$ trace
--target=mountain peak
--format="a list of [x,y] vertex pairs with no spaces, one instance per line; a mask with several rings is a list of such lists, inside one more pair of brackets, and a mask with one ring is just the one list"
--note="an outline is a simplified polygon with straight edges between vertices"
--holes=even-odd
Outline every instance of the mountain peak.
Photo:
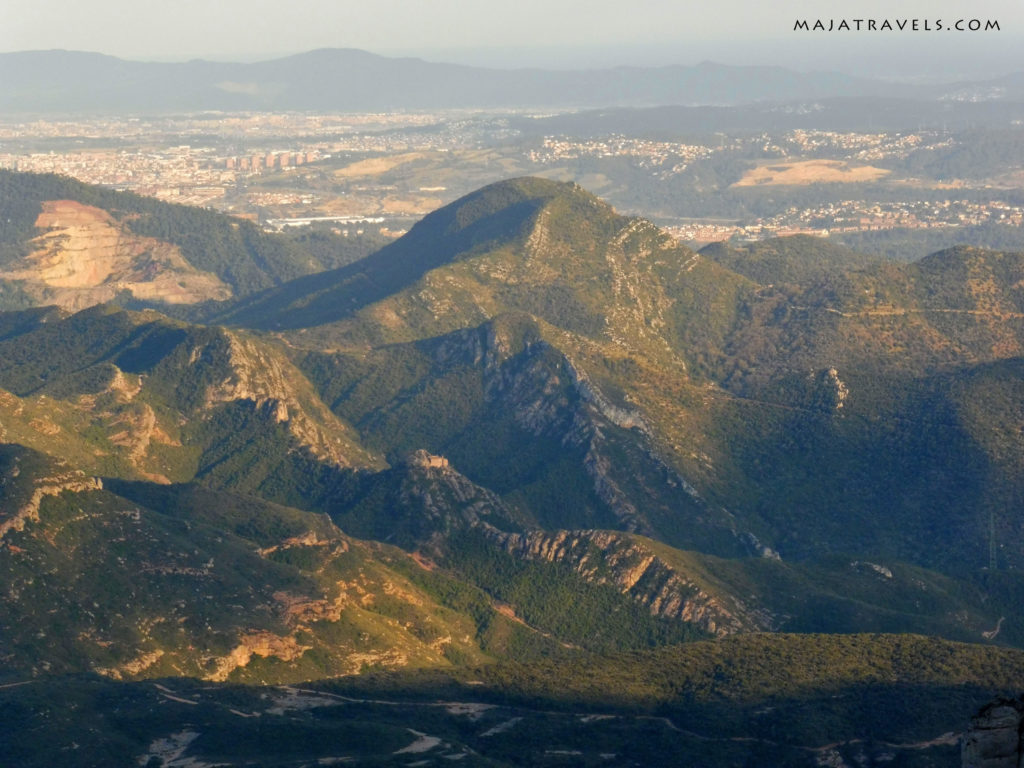
[[602,208],[611,214],[612,208],[573,182],[560,182],[537,177],[518,177],[497,182],[484,187],[431,214],[423,222],[434,219],[444,220],[449,234],[463,230],[488,218],[501,214],[505,223],[516,214],[521,214],[526,218],[557,199],[584,202],[596,208]]
[[535,207],[542,205],[559,194],[564,189],[569,189],[569,184],[533,177],[518,177],[493,183],[474,191],[426,216],[423,222],[445,221],[449,229],[461,230],[485,218],[510,208],[515,208],[525,203],[533,203]]
[[627,219],[617,216],[612,208],[575,184],[532,177],[521,177],[493,183],[429,214],[400,239],[360,262],[329,272],[301,278],[246,302],[223,319],[236,324],[264,327],[287,328],[333,322],[411,286],[432,270],[482,255],[510,249],[522,252],[531,247],[530,240],[537,235],[542,212],[545,231],[557,231],[560,239],[588,239],[599,233],[608,234],[612,222],[624,223]]

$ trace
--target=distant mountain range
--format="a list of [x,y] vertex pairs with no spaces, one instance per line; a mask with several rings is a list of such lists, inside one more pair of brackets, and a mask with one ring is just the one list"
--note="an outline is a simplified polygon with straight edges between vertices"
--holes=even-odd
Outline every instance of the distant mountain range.
[[[156,63],[129,61],[101,54],[55,50],[0,54],[0,109],[9,112],[138,112],[178,110],[373,110],[462,108],[655,106],[660,105],[727,105],[755,102],[842,97],[933,97],[958,91],[959,86],[921,87],[864,79],[837,73],[802,73],[779,67],[703,63],[696,66],[632,67],[570,71],[534,69],[503,70],[431,62],[410,58],[389,58],[354,49],[325,49],[258,63],[226,63],[197,60],[179,63]],[[993,94],[1020,93],[1020,77],[992,83]]]

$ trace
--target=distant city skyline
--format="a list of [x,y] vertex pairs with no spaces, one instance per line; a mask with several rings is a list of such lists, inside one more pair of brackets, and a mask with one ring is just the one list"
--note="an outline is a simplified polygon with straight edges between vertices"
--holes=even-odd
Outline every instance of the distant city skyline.
[[[409,55],[430,60],[498,67],[534,66],[560,68],[694,64],[707,59],[729,64],[774,64],[799,69],[832,69],[869,76],[932,79],[992,76],[1024,69],[1024,6],[1017,0],[990,0],[972,3],[945,0],[892,3],[793,0],[784,6],[741,0],[725,0],[697,7],[674,0],[636,0],[631,5],[609,0],[519,0],[515,3],[459,0],[376,0],[372,3],[347,0],[220,0],[216,3],[182,0],[170,3],[147,0],[5,0],[0,6],[0,52],[62,48],[90,51],[131,59],[168,61],[195,58],[254,61],[325,47],[357,48],[388,56]],[[853,32],[813,33],[792,31],[796,19],[825,19],[978,19],[999,21],[999,32]]]

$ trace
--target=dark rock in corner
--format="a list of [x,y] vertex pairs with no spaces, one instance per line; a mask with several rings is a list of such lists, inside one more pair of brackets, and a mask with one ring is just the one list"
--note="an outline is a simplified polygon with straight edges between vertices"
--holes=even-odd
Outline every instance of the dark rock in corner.
[[1021,764],[1021,731],[1024,702],[1020,698],[1014,699],[998,698],[986,706],[971,719],[971,723],[962,743],[962,768],[1018,768]]

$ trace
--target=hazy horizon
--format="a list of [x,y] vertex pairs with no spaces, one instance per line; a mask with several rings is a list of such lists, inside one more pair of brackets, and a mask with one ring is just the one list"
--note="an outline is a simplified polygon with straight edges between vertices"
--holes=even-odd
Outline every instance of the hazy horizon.
[[[882,52],[872,56],[833,45],[826,51],[815,51],[813,46],[788,51],[785,56],[773,55],[774,47],[763,41],[733,47],[726,43],[702,46],[699,52],[690,48],[687,55],[673,54],[672,46],[608,46],[417,49],[371,49],[354,46],[325,46],[329,48],[354,48],[388,58],[417,58],[425,61],[497,69],[524,69],[575,70],[635,67],[692,66],[707,62],[731,66],[778,66],[801,72],[837,72],[866,78],[912,82],[946,82],[967,79],[986,79],[1024,72],[1024,62],[981,46],[969,58],[952,61],[922,47],[915,51],[912,45],[906,47],[898,58],[887,59]],[[212,53],[195,55],[125,55],[97,49],[50,47],[0,51],[6,53],[58,50],[100,54],[130,61],[161,63],[182,63],[194,60],[239,63],[254,63],[303,54],[318,48],[240,53],[233,55]]]
[[[745,0],[722,0],[711,8],[690,9],[662,0],[641,0],[628,8],[608,0],[522,0],[516,5],[492,3],[469,5],[461,0],[436,0],[428,6],[406,0],[383,0],[374,4],[317,0],[294,0],[285,6],[275,0],[224,0],[214,6],[183,0],[170,6],[124,0],[90,0],[81,4],[62,0],[7,0],[0,9],[0,52],[56,49],[90,51],[132,60],[185,61],[198,58],[217,61],[259,61],[321,48],[356,48],[387,56],[411,56],[433,61],[501,68],[575,69],[632,66],[693,65],[705,60],[734,65],[776,65],[803,71],[829,70],[876,78],[931,80],[992,77],[1024,70],[1024,8],[1010,0],[994,0],[971,7],[959,2],[903,3],[899,9],[876,2],[857,4],[796,0],[783,7],[768,7]],[[999,22],[999,32],[794,32],[795,19],[833,19],[992,19]]]

